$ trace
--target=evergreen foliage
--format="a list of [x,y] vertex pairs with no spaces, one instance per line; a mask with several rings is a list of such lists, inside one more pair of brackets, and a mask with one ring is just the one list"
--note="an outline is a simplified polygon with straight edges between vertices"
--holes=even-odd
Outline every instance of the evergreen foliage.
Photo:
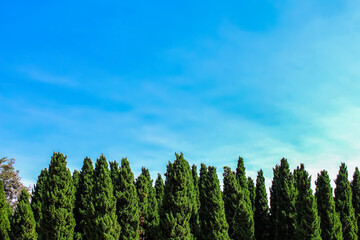
[[166,177],[164,189],[164,196],[161,214],[160,223],[162,230],[162,238],[170,240],[180,239],[185,240],[194,239],[193,235],[190,230],[190,221],[192,213],[192,201],[194,193],[194,187],[190,167],[188,163],[184,158],[182,152],[180,155],[176,154],[176,159],[173,163],[169,162],[167,166],[167,171],[165,175]]
[[92,219],[94,218],[94,211],[92,189],[93,191],[94,172],[93,163],[90,158],[86,157],[83,162],[83,164],[79,178],[78,189],[76,193],[76,199],[75,204],[74,215],[76,222],[75,232],[78,239],[93,239]]
[[120,187],[116,184],[119,184],[120,170],[119,165],[117,161],[111,161],[109,162],[110,166],[110,174],[114,189],[114,192],[118,190],[116,189]]
[[328,175],[327,171],[323,170],[317,176],[315,197],[317,202],[318,214],[320,218],[321,236],[323,240],[341,240],[343,239],[341,222],[340,221],[339,215],[335,210],[335,204],[333,196],[333,192],[331,187],[329,175]]
[[201,239],[230,239],[228,235],[228,225],[226,219],[223,198],[220,189],[219,182],[215,167],[209,166],[207,171],[206,166],[202,163],[200,174],[200,210],[201,232]]
[[11,209],[9,204],[6,199],[4,187],[4,184],[2,180],[0,180],[0,239],[3,240],[9,240],[10,238],[10,222],[9,218],[11,215]]
[[340,220],[342,224],[343,236],[344,240],[358,240],[357,231],[357,227],[354,210],[352,203],[352,194],[349,180],[348,179],[348,172],[345,163],[342,163],[340,167],[339,172],[335,181],[336,186],[335,191],[335,203],[336,211],[340,213]]
[[253,214],[252,206],[250,198],[250,194],[248,188],[248,186],[243,158],[239,157],[236,170],[236,178],[238,183],[240,187],[240,192],[239,203],[236,208],[234,215],[233,222],[233,233],[231,237],[234,239],[246,239],[253,240],[255,237],[254,221]]
[[158,174],[158,176],[155,182],[155,187],[156,197],[158,204],[159,212],[160,210],[162,205],[164,194],[164,183],[161,174]]
[[271,235],[273,240],[292,240],[295,229],[295,200],[296,196],[293,177],[290,171],[288,161],[284,158],[282,158],[280,164],[275,166],[273,170],[273,175],[274,175],[270,192],[271,218],[271,226],[272,230]]
[[75,223],[73,212],[75,198],[74,185],[73,185],[71,173],[67,167],[66,157],[61,153],[56,153],[54,152],[49,166],[48,177],[46,178],[42,209],[42,218],[40,224],[40,231],[41,239],[45,239],[49,240],[56,239],[73,239]]
[[80,174],[78,170],[74,170],[73,175],[72,175],[75,192],[75,196],[78,189],[79,185]]
[[139,222],[140,214],[138,202],[138,198],[134,181],[134,175],[130,167],[129,162],[126,157],[121,160],[121,168],[120,168],[118,181],[115,185],[115,194],[117,202],[116,206],[116,210],[119,223],[121,227],[120,239],[129,240],[135,239],[139,239]]
[[240,187],[236,179],[234,172],[232,172],[230,168],[226,166],[224,167],[223,180],[223,197],[225,212],[226,219],[229,226],[229,236],[232,237],[234,229],[233,221],[235,212],[239,203],[241,194],[240,193]]
[[47,168],[43,169],[41,172],[34,187],[32,192],[32,196],[31,205],[35,221],[36,221],[36,230],[38,237],[38,239],[42,240],[40,233],[40,223],[42,220],[42,208],[44,199],[45,191],[45,184],[47,180],[48,172]]
[[152,185],[152,180],[150,176],[149,170],[143,167],[140,175],[137,179],[136,184],[137,191],[139,199],[140,217],[140,227],[139,231],[140,239],[149,239],[155,240],[160,237],[158,233],[159,223],[159,215],[157,202],[155,194],[155,189]]
[[352,194],[352,201],[355,214],[355,217],[358,229],[358,239],[360,236],[360,194],[360,172],[357,166],[355,169],[352,182],[351,184]]
[[269,240],[270,238],[270,228],[269,209],[267,196],[265,183],[265,179],[263,175],[263,171],[261,169],[258,173],[256,181],[255,195],[254,208],[255,208],[254,215],[255,235],[256,239],[261,240]]
[[119,240],[120,230],[120,226],[119,226],[116,214],[116,199],[113,193],[113,185],[111,179],[107,161],[103,154],[97,160],[95,165],[94,178],[94,182],[92,194],[92,200],[94,207],[94,212],[91,225],[91,229],[92,239],[115,240]]
[[197,171],[197,167],[196,165],[192,165],[191,172],[193,181],[194,189],[194,193],[192,196],[192,205],[193,205],[191,218],[190,221],[190,225],[191,231],[197,239],[198,238],[199,238],[201,234],[199,218],[199,209],[200,205],[199,192],[199,179]]
[[255,185],[253,179],[250,177],[248,177],[247,180],[247,185],[249,192],[249,196],[253,212],[255,209],[254,210],[255,205],[254,207],[255,199]]
[[12,239],[21,240],[36,240],[37,238],[36,227],[36,223],[34,217],[33,212],[30,205],[29,198],[30,196],[25,187],[21,192],[13,217],[11,219],[11,233]]
[[317,207],[315,199],[312,193],[311,184],[311,178],[308,173],[305,169],[303,163],[294,171],[295,181],[295,186],[297,191],[297,195],[295,205],[296,209],[295,228],[295,239],[302,240],[302,239],[321,240],[320,219],[318,216]]

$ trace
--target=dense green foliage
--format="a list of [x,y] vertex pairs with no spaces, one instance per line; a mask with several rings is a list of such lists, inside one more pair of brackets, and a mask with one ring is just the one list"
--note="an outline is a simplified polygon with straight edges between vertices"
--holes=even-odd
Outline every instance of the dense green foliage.
[[249,196],[251,204],[252,209],[254,212],[255,208],[254,210],[255,200],[255,185],[253,179],[250,177],[248,177],[247,180],[247,184],[249,192]]
[[302,164],[292,173],[285,158],[273,170],[274,174],[270,191],[270,207],[269,209],[264,174],[261,169],[258,173],[255,185],[251,178],[246,176],[244,161],[240,156],[235,173],[228,167],[224,167],[223,178],[223,191],[221,191],[216,167],[201,164],[199,178],[196,164],[191,167],[182,154],[177,154],[174,162],[168,164],[164,182],[159,173],[154,185],[149,170],[143,167],[136,181],[127,158],[122,158],[120,167],[116,161],[110,162],[110,169],[106,159],[102,154],[96,162],[95,169],[90,158],[85,158],[80,173],[76,169],[72,176],[67,167],[66,157],[61,153],[54,153],[48,169],[42,170],[33,189],[31,207],[29,201],[29,193],[24,189],[13,212],[6,198],[2,181],[0,181],[0,240],[25,239],[53,239],[96,240],[100,239],[181,240],[230,239],[237,240],[320,239],[329,240],[358,239],[358,228],[360,201],[360,172],[357,167],[350,185],[346,165],[342,164],[335,182],[336,186],[334,198],[329,177],[325,169],[317,175],[315,195],[311,188],[311,178]]
[[335,204],[333,196],[333,192],[331,187],[329,175],[328,175],[327,171],[323,170],[318,174],[317,179],[315,183],[316,187],[315,197],[317,202],[318,214],[320,218],[321,236],[323,240],[341,240],[343,239],[341,222],[338,214],[335,210]]
[[194,187],[190,167],[188,163],[184,158],[182,152],[180,155],[176,153],[176,159],[173,163],[169,162],[167,168],[164,190],[164,196],[160,220],[160,224],[162,231],[162,238],[171,240],[180,239],[186,240],[195,238],[194,237],[190,230],[190,221],[192,213],[192,201],[194,193]]
[[205,165],[201,164],[199,192],[200,192],[200,211],[201,233],[201,239],[205,240],[208,239],[230,239],[228,235],[228,226],[225,215],[224,204],[219,186],[219,182],[215,167],[209,166],[207,170]]
[[195,165],[193,165],[191,169],[192,173],[194,188],[194,193],[192,196],[192,202],[193,208],[191,217],[190,221],[190,225],[191,231],[194,235],[196,238],[200,238],[201,232],[199,218],[200,199],[199,192],[199,177],[197,171],[197,166]]
[[20,197],[13,216],[11,220],[11,238],[19,240],[37,240],[36,224],[31,206],[29,200],[30,196],[26,189],[24,188],[21,193]]
[[54,239],[73,239],[74,234],[75,220],[73,215],[73,211],[75,199],[75,193],[71,173],[67,167],[66,157],[61,153],[53,153],[49,167],[48,175],[45,182],[45,189],[43,198],[42,213],[42,218],[40,222],[40,234],[43,239],[51,240]]
[[90,158],[86,157],[83,162],[83,165],[80,174],[79,178],[78,189],[76,192],[76,197],[74,213],[75,218],[76,222],[75,233],[76,231],[76,237],[82,239],[93,239],[92,228],[92,220],[94,216],[94,209],[92,201],[93,197],[92,193],[93,187],[94,170],[92,161]]
[[340,213],[340,220],[342,225],[343,235],[344,240],[358,240],[357,233],[357,227],[354,210],[352,203],[352,194],[349,180],[348,179],[348,172],[345,163],[342,163],[340,167],[339,172],[335,181],[336,186],[335,191],[335,203],[336,211]]
[[40,233],[40,223],[42,220],[42,211],[43,201],[45,193],[45,183],[48,175],[48,171],[45,167],[45,169],[41,170],[41,172],[34,187],[32,194],[31,206],[33,211],[33,213],[36,223],[36,230],[38,234],[38,239],[43,239],[41,234]]
[[311,178],[302,163],[294,172],[295,183],[295,187],[297,191],[297,195],[295,205],[296,209],[295,228],[295,239],[302,240],[302,239],[321,240],[320,229],[320,218],[318,217],[318,213],[315,198],[312,192],[311,185]]
[[102,154],[99,159],[98,158],[95,165],[94,178],[94,183],[92,193],[92,200],[94,208],[93,216],[91,220],[91,239],[118,240],[120,233],[120,227],[118,223],[116,212],[116,199],[113,192],[113,185],[111,179],[107,161],[105,157]]
[[118,182],[114,182],[115,190],[116,202],[116,210],[118,219],[121,229],[120,235],[120,239],[129,240],[134,239],[134,240],[139,238],[139,232],[138,234],[139,226],[139,220],[140,214],[138,203],[138,198],[134,181],[134,175],[130,167],[129,161],[125,157],[121,161],[121,167],[119,173]]
[[240,187],[236,179],[234,172],[232,172],[230,168],[226,166],[224,167],[223,180],[223,197],[225,212],[227,222],[229,226],[229,233],[230,237],[231,237],[234,231],[234,225],[233,223],[234,215],[240,200]]
[[360,237],[360,196],[360,172],[357,166],[355,169],[355,170],[351,184],[352,194],[352,202],[355,213],[355,216],[358,229],[358,237]]
[[9,240],[10,238],[10,222],[9,218],[11,215],[11,209],[9,204],[6,199],[5,194],[4,185],[2,180],[0,180],[0,239],[3,240]]
[[232,222],[233,226],[233,232],[231,237],[236,240],[255,240],[255,231],[254,224],[253,211],[249,193],[247,180],[246,175],[244,162],[242,157],[239,157],[236,170],[236,179],[240,188],[239,204],[237,205]]
[[140,226],[139,233],[140,239],[151,239],[155,240],[160,237],[158,233],[159,231],[159,216],[158,205],[155,192],[155,188],[152,185],[152,180],[150,176],[149,170],[143,167],[140,175],[137,179],[136,184],[137,191],[139,199],[140,217]]
[[277,164],[273,170],[273,175],[274,175],[270,191],[271,219],[271,225],[272,231],[271,235],[274,240],[289,240],[293,239],[295,230],[295,219],[296,215],[295,208],[295,204],[296,192],[294,186],[294,182],[293,177],[290,171],[288,161],[284,158],[282,158],[279,166]]
[[263,175],[263,171],[261,169],[258,173],[256,181],[255,196],[254,206],[255,210],[254,213],[255,235],[256,239],[259,239],[266,240],[270,239],[270,225],[269,210],[268,201],[265,184],[265,179]]
[[158,176],[155,182],[155,187],[156,197],[158,204],[159,212],[160,210],[162,205],[164,194],[164,183],[161,174],[158,174]]

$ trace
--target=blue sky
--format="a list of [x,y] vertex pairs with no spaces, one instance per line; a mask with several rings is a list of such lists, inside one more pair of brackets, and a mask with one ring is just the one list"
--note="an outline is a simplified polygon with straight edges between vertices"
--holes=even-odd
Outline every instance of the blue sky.
[[302,161],[313,176],[323,168],[329,170],[331,178],[335,178],[340,162],[346,161],[351,175],[360,158],[360,84],[360,4],[356,1],[229,1],[221,4],[217,1],[198,2],[188,1],[120,1],[97,2],[93,1],[44,1],[32,2],[24,1],[2,2],[0,10],[0,156],[13,157],[25,183],[34,183],[41,169],[47,167],[53,151],[60,151],[67,155],[70,170],[80,169],[85,156],[90,156],[94,162],[102,152],[110,161],[128,157],[135,175],[139,174],[142,166],[148,167],[153,177],[165,172],[167,162],[174,160],[174,152],[182,152],[191,164],[203,163],[216,166],[221,176],[224,164],[234,168],[239,155],[244,157],[248,174],[254,178],[261,167],[265,172],[269,188],[272,175],[272,168],[283,157],[287,157],[293,169]]

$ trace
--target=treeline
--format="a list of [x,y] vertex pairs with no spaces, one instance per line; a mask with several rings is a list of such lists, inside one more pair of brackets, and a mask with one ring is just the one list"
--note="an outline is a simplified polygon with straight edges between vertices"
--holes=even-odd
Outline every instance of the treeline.
[[145,239],[153,240],[172,239],[185,239],[212,240],[220,239],[251,240],[280,240],[337,239],[354,240],[358,239],[360,220],[360,173],[357,167],[350,183],[348,179],[348,173],[346,165],[342,163],[335,181],[336,187],[333,195],[328,173],[324,170],[317,175],[315,195],[311,188],[311,178],[302,163],[292,172],[285,158],[273,169],[273,178],[270,190],[270,205],[269,207],[263,171],[259,170],[255,183],[252,178],[247,178],[243,159],[239,157],[236,170],[232,171],[229,167],[224,166],[223,177],[223,191],[221,191],[216,167],[201,164],[199,171],[195,165],[191,167],[182,154],[176,154],[176,161],[168,163],[164,181],[159,173],[154,185],[147,168],[143,168],[140,175],[135,179],[128,160],[124,158],[119,162],[108,162],[102,154],[93,167],[91,158],[85,158],[80,172],[76,170],[72,175],[67,167],[66,157],[61,153],[54,153],[48,168],[42,170],[33,189],[31,200],[28,192],[24,189],[19,198],[16,208],[12,211],[5,197],[2,180],[0,183],[0,239],[34,239],[47,240],[74,239],[93,240],[112,239],[116,240]]

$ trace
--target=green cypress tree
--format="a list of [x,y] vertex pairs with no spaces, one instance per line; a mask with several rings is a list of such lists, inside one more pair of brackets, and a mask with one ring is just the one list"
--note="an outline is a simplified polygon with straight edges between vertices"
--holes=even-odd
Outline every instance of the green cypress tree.
[[41,239],[45,239],[49,240],[56,239],[73,239],[75,223],[73,212],[75,198],[74,185],[73,185],[71,173],[67,167],[66,157],[61,153],[53,153],[49,167],[48,176],[45,183],[44,199],[42,209],[42,218],[40,224],[40,231]]
[[110,161],[110,174],[111,178],[114,188],[114,192],[118,190],[116,189],[120,187],[116,184],[119,184],[120,170],[119,165],[117,161]]
[[190,225],[191,231],[196,238],[200,238],[199,237],[201,233],[200,229],[199,214],[200,201],[199,196],[199,185],[198,187],[199,178],[197,172],[197,167],[196,165],[192,165],[191,171],[194,188],[194,194],[191,196],[193,197],[192,202],[193,207],[192,214],[190,221]]
[[335,181],[336,186],[335,191],[335,203],[336,211],[340,213],[340,220],[342,224],[343,236],[344,240],[358,240],[357,231],[357,227],[355,217],[354,209],[352,203],[352,194],[349,180],[348,179],[348,172],[345,163],[342,163],[340,167],[339,172]]
[[164,194],[164,183],[161,174],[158,173],[158,176],[155,182],[155,186],[156,198],[158,203],[159,213],[162,205]]
[[355,169],[355,171],[353,176],[353,180],[351,184],[352,194],[352,201],[355,214],[356,221],[358,229],[358,239],[360,236],[360,229],[359,231],[360,225],[360,172],[357,166]]
[[32,210],[30,205],[29,198],[30,196],[25,187],[21,192],[16,209],[13,216],[11,220],[11,231],[12,239],[21,240],[36,240],[37,238],[36,228],[36,224]]
[[274,178],[273,176],[272,186],[270,190],[271,219],[272,235],[272,239],[277,240],[292,240],[294,236],[293,235],[295,231],[295,205],[296,191],[294,187],[294,182],[293,177],[290,171],[288,161],[282,157],[280,165],[276,165],[273,170]]
[[140,214],[138,202],[138,198],[134,181],[134,176],[131,170],[129,162],[126,157],[121,160],[121,168],[120,168],[118,181],[115,185],[115,193],[117,201],[117,213],[118,219],[121,229],[120,239],[128,240],[135,239],[139,239],[139,220]]
[[242,157],[239,157],[236,170],[236,178],[240,186],[240,191],[241,189],[242,194],[244,194],[244,198],[249,208],[252,209],[252,207],[250,197],[250,193],[248,187],[247,178],[246,178],[244,161]]
[[234,227],[232,238],[235,239],[247,239],[251,240],[255,238],[254,220],[252,206],[250,198],[250,194],[248,188],[247,179],[245,173],[245,168],[243,158],[239,157],[237,165],[236,174],[236,178],[239,184],[240,188],[240,194],[239,203],[234,214],[233,223],[233,229]]
[[[234,172],[230,171],[232,169],[226,166],[224,167],[223,180],[223,197],[226,219],[229,226],[229,236],[232,237],[234,231],[234,227],[233,222],[235,212],[240,201],[240,187],[236,179]],[[204,168],[202,171],[204,172]]]
[[203,169],[206,168],[204,164],[201,164],[200,179],[201,184],[200,185],[200,210],[201,231],[201,238],[205,240],[206,239],[230,239],[228,235],[228,225],[226,219],[224,205],[220,188],[218,178],[215,167],[209,166],[207,171]]
[[94,239],[93,230],[93,225],[92,221],[94,217],[94,211],[92,191],[93,190],[94,172],[93,163],[90,158],[86,157],[83,162],[83,164],[79,178],[78,189],[76,193],[76,197],[74,213],[75,218],[76,222],[75,232],[77,233],[77,238],[84,239],[84,240],[89,239]]
[[[199,196],[200,204],[199,213],[200,229],[202,234],[206,233],[210,231],[210,226],[208,226],[208,217],[209,213],[207,207],[205,203],[208,197],[207,188],[207,181],[208,183],[207,176],[208,178],[207,168],[205,164],[201,163],[200,168],[199,189]],[[206,238],[205,234],[203,238],[201,235],[199,240],[207,239]]]
[[311,178],[308,173],[305,169],[303,163],[294,171],[295,181],[295,186],[297,191],[297,195],[295,205],[296,209],[295,228],[295,239],[302,240],[304,239],[321,240],[320,219],[317,212],[317,207],[315,199],[312,193],[311,184]]
[[254,207],[255,199],[255,185],[253,179],[250,177],[248,177],[247,180],[247,186],[249,191],[249,195],[252,208],[253,212],[255,209],[254,210],[255,205]]
[[11,215],[11,208],[9,204],[6,199],[5,195],[4,184],[2,180],[0,180],[0,239],[3,240],[8,240],[10,239],[9,234],[10,236],[10,222],[9,218]]
[[38,177],[36,184],[33,189],[32,194],[31,206],[33,211],[34,218],[36,222],[36,230],[38,237],[39,240],[43,239],[40,234],[40,224],[42,217],[42,208],[44,199],[45,191],[45,185],[48,174],[48,170],[46,168],[44,169],[43,169]]
[[75,196],[78,189],[79,185],[80,174],[78,170],[74,170],[72,177],[73,178],[73,182],[75,190]]
[[254,209],[255,207],[254,216],[255,234],[255,238],[259,240],[269,240],[270,238],[270,226],[269,211],[268,202],[265,183],[265,179],[263,175],[263,171],[261,169],[258,173],[256,181],[255,196]]
[[113,193],[113,185],[111,179],[107,161],[103,154],[97,160],[95,165],[94,178],[94,182],[92,194],[92,200],[94,207],[94,217],[91,225],[92,231],[92,239],[115,240],[119,240],[120,231],[120,227],[117,220],[116,211],[116,199]]
[[343,239],[341,222],[340,221],[339,215],[335,210],[335,204],[333,196],[333,192],[331,187],[329,175],[328,175],[327,171],[323,170],[317,176],[315,197],[317,202],[318,214],[320,218],[321,236],[323,240],[341,240]]
[[185,240],[193,239],[193,236],[190,230],[190,221],[192,213],[192,201],[194,193],[194,188],[189,164],[184,158],[182,152],[180,155],[176,154],[176,159],[173,163],[169,162],[167,166],[167,171],[165,175],[166,177],[164,189],[164,196],[161,214],[160,225],[162,229],[162,238],[170,240],[180,239]]
[[150,176],[149,170],[143,167],[140,175],[137,179],[136,184],[137,191],[139,199],[140,217],[140,227],[139,231],[140,239],[153,239],[155,240],[159,238],[158,234],[159,222],[159,217],[157,201],[155,195],[155,190],[152,185],[152,180]]
[[74,169],[73,176],[72,174],[73,181],[75,192],[75,201],[74,216],[76,224],[74,230],[74,240],[80,240],[82,237],[80,232],[78,232],[77,227],[77,221],[79,213],[78,212],[78,208],[76,207],[76,203],[77,199],[76,198],[79,185],[79,181],[80,175],[79,171],[75,170]]

